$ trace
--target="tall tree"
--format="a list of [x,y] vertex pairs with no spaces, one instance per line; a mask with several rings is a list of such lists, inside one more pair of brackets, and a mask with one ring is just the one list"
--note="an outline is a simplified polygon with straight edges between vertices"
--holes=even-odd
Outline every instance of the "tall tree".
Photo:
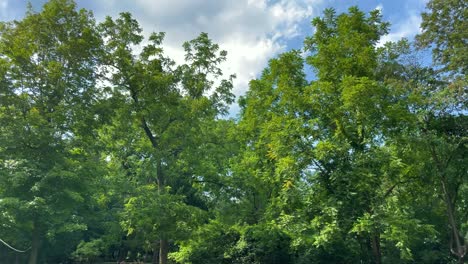
[[[380,163],[378,159],[381,155],[380,140],[382,131],[384,110],[387,103],[384,99],[386,92],[385,86],[378,82],[376,72],[378,64],[378,53],[375,46],[380,37],[388,32],[388,23],[382,22],[380,13],[376,9],[367,16],[361,11],[354,7],[349,9],[349,13],[336,16],[333,9],[326,10],[323,18],[315,18],[312,23],[316,28],[314,35],[305,41],[305,48],[313,53],[307,58],[308,63],[313,66],[318,78],[309,88],[311,112],[317,116],[316,125],[321,133],[317,139],[315,153],[316,164],[318,171],[318,182],[323,185],[328,196],[333,197],[335,204],[327,205],[338,210],[339,219],[328,224],[338,225],[345,238],[359,220],[367,215],[376,215],[375,206],[383,181],[378,178]],[[375,226],[368,231],[368,237],[358,237],[356,242],[372,249],[374,263],[381,263],[380,232],[379,227]],[[359,254],[364,258],[367,253],[364,251]],[[349,241],[355,240],[349,236]]]
[[130,194],[126,206],[127,220],[123,224],[130,234],[134,230],[149,234],[147,239],[160,240],[153,245],[159,248],[159,264],[167,263],[170,239],[176,240],[187,233],[186,226],[190,226],[189,215],[195,216],[203,206],[197,200],[197,193],[193,191],[192,183],[205,179],[206,173],[200,172],[200,163],[193,159],[209,142],[204,133],[204,126],[216,119],[218,115],[226,113],[226,105],[232,102],[232,79],[223,79],[214,84],[222,75],[219,64],[225,60],[226,54],[203,33],[195,39],[184,44],[186,64],[175,67],[174,62],[165,56],[162,49],[163,33],[153,33],[149,38],[149,44],[145,46],[139,56],[135,56],[131,46],[141,44],[143,37],[139,26],[129,13],[123,13],[115,21],[109,17],[100,26],[104,38],[107,55],[106,62],[111,89],[110,95],[119,105],[113,110],[116,114],[113,123],[109,128],[127,158],[133,158],[132,163],[122,159],[122,166],[135,165],[139,167],[138,184],[138,193]]
[[468,34],[468,4],[464,1],[453,0],[448,1],[430,0],[427,5],[427,12],[422,14],[422,33],[417,36],[417,44],[422,48],[432,47],[433,60],[434,64],[443,67],[437,70],[438,75],[431,71],[432,76],[425,76],[425,80],[419,83],[432,92],[428,96],[420,95],[426,100],[423,100],[424,110],[420,112],[422,121],[420,127],[434,171],[439,182],[441,196],[445,202],[450,231],[451,251],[458,259],[459,263],[463,263],[467,252],[467,242],[463,230],[462,224],[467,218],[459,204],[464,204],[463,191],[467,185],[467,177],[466,168],[461,164],[466,164],[466,152],[467,136],[465,132],[467,129],[466,116],[468,104],[467,96],[468,50],[467,44]]
[[52,0],[44,5],[41,12],[36,13],[30,8],[23,20],[0,24],[0,84],[0,147],[0,205],[4,213],[8,215],[12,226],[20,226],[22,233],[18,233],[18,238],[25,237],[30,241],[31,249],[29,263],[34,264],[38,262],[41,246],[64,233],[87,229],[79,214],[81,205],[85,200],[97,166],[94,153],[87,148],[89,141],[93,136],[93,125],[99,121],[93,110],[98,92],[95,85],[98,60],[101,50],[101,40],[97,32],[92,14],[84,10],[77,10],[73,1],[65,0]]

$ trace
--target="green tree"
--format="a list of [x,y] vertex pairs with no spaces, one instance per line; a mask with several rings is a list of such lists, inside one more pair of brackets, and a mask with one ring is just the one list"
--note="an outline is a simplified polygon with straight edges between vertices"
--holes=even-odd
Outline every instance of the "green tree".
[[466,76],[468,72],[468,45],[467,41],[468,37],[468,22],[466,18],[468,17],[468,2],[461,0],[432,0],[427,3],[427,11],[422,14],[421,34],[417,36],[417,42],[420,47],[432,47],[432,54],[435,63],[444,66],[444,70],[452,71]]
[[185,237],[191,228],[190,215],[195,223],[201,208],[205,207],[193,185],[196,181],[204,181],[211,173],[203,170],[205,164],[199,155],[211,145],[205,127],[216,120],[218,115],[226,113],[228,104],[234,99],[231,93],[233,75],[229,80],[221,79],[222,73],[218,65],[225,60],[226,54],[203,33],[195,39],[184,44],[186,64],[176,67],[173,61],[165,57],[161,45],[164,33],[154,33],[148,38],[149,43],[137,57],[134,53],[131,46],[141,44],[143,37],[139,26],[129,13],[123,13],[115,21],[109,17],[100,26],[102,34],[105,39],[107,74],[111,85],[109,95],[115,103],[113,122],[105,133],[113,142],[114,148],[120,149],[120,153],[112,157],[135,174],[136,189],[134,193],[129,194],[125,210],[124,228],[130,233],[137,231],[147,234],[146,240],[159,249],[159,259],[162,264],[167,263],[170,239],[177,241]]
[[84,10],[76,10],[74,2],[66,0],[54,0],[45,4],[41,12],[35,13],[30,8],[23,20],[0,24],[0,101],[0,205],[2,212],[8,216],[9,226],[13,226],[20,232],[16,233],[18,240],[27,240],[31,246],[29,264],[37,263],[40,255],[40,249],[52,244],[68,233],[87,229],[81,213],[83,203],[87,201],[88,193],[95,177],[100,172],[95,152],[88,147],[95,134],[94,125],[100,121],[94,107],[99,92],[96,89],[96,73],[102,44],[91,13]]
[[[376,10],[370,12],[369,17],[353,6],[347,14],[336,15],[333,9],[326,10],[323,18],[315,18],[312,23],[316,28],[315,34],[305,40],[305,48],[312,53],[306,60],[313,67],[318,79],[308,87],[310,110],[316,115],[315,126],[320,130],[314,151],[314,156],[318,182],[332,203],[323,205],[331,211],[323,210],[314,220],[319,224],[319,228],[330,231],[326,233],[321,231],[315,242],[317,246],[325,246],[329,239],[340,237],[348,242],[348,255],[360,247],[359,253],[361,260],[368,261],[368,255],[372,255],[373,262],[381,264],[380,233],[379,223],[370,222],[364,233],[358,232],[356,237],[353,232],[365,217],[376,217],[381,193],[385,187],[385,179],[380,178],[382,165],[386,162],[385,149],[382,145],[382,132],[384,125],[383,121],[388,103],[385,98],[389,92],[383,84],[378,81],[376,69],[379,65],[379,55],[376,45],[382,35],[388,33],[388,23],[382,22],[380,13]],[[371,254],[366,249],[371,249]]]
[[432,171],[439,184],[439,192],[445,204],[450,232],[450,249],[457,258],[459,263],[463,263],[467,252],[466,237],[464,230],[466,226],[465,201],[467,181],[466,164],[465,158],[467,137],[465,131],[467,130],[466,115],[468,106],[466,92],[467,88],[468,54],[467,42],[468,36],[468,23],[466,18],[468,14],[468,7],[466,1],[444,1],[432,0],[427,3],[427,12],[422,14],[422,33],[417,36],[417,44],[423,48],[432,47],[433,63],[443,67],[437,70],[438,75],[434,71],[426,70],[414,79],[418,84],[432,93],[428,94],[420,94],[419,114],[420,122],[419,127],[426,151],[431,161]]
[[[179,65],[163,53],[164,33],[152,33],[146,40],[137,21],[128,12],[97,25],[89,11],[77,10],[73,0],[50,0],[40,12],[28,11],[24,19],[0,24],[0,237],[19,249],[31,248],[28,263],[79,261],[83,262],[130,259],[146,260],[152,256],[154,263],[168,263],[168,258],[178,263],[436,263],[464,262],[467,249],[466,236],[468,225],[467,143],[466,48],[466,2],[430,0],[416,43],[419,48],[432,47],[435,66],[422,67],[407,40],[376,46],[389,27],[376,9],[367,14],[354,7],[339,16],[330,8],[312,22],[315,32],[304,41],[304,51],[292,50],[271,59],[261,75],[249,83],[249,91],[238,100],[241,110],[238,120],[220,119],[234,98],[231,92],[233,75],[225,80],[219,67],[226,59],[226,53],[204,33],[184,44],[185,62]],[[313,67],[316,79],[309,82],[304,71],[305,63]]]
[[467,184],[466,161],[467,125],[466,110],[466,96],[463,92],[463,82],[459,79],[448,79],[430,68],[414,67],[406,71],[411,77],[405,85],[410,92],[410,112],[414,117],[412,123],[401,123],[402,127],[409,125],[401,134],[395,137],[401,149],[411,149],[411,155],[400,152],[402,160],[407,163],[421,163],[419,176],[421,180],[417,185],[435,190],[432,196],[440,202],[437,206],[440,210],[432,218],[442,218],[445,225],[438,224],[438,230],[441,234],[441,240],[445,243],[444,248],[451,251],[458,259],[458,263],[463,263],[466,252],[466,238],[462,235],[466,233],[466,192]]

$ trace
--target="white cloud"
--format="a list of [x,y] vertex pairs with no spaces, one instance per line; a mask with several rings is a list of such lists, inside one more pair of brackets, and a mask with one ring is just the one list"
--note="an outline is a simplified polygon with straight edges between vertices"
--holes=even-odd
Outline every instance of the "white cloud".
[[383,5],[384,4],[380,3],[373,9],[378,10],[381,12],[383,11]]
[[99,1],[100,7],[95,12],[98,18],[102,17],[101,12],[107,14],[116,14],[121,11],[130,11],[138,20],[147,35],[152,31],[166,31],[165,47],[166,53],[178,62],[183,62],[183,51],[181,47],[183,42],[194,38],[201,32],[207,32],[214,42],[218,43],[221,48],[228,51],[228,59],[222,68],[226,74],[236,73],[234,93],[238,96],[246,91],[249,80],[258,76],[266,65],[268,60],[286,49],[286,41],[301,34],[300,24],[310,20],[316,14],[315,9],[323,0],[222,0],[141,0],[129,1],[107,0]]
[[236,73],[237,77],[234,83],[234,94],[239,95],[244,93],[250,80],[257,77],[257,76],[263,69],[266,65],[268,60],[278,53],[284,50],[285,46],[269,38],[265,37],[254,40],[250,40],[247,38],[235,37],[224,40],[223,48],[229,52],[227,63],[223,67],[223,71],[227,73]]
[[407,38],[409,39],[413,37],[421,32],[420,26],[421,22],[421,18],[419,14],[412,12],[409,16],[400,23],[398,23],[392,27],[392,29],[390,33],[382,37],[379,42],[377,46],[381,46],[385,43],[390,41],[394,42],[399,40],[403,38]]

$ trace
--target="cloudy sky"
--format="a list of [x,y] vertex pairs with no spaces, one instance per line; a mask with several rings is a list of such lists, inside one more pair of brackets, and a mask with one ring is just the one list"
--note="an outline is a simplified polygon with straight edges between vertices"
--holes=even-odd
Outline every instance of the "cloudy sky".
[[[95,16],[98,21],[102,21],[106,15],[117,16],[119,12],[130,11],[144,29],[145,34],[155,31],[166,31],[165,49],[168,54],[177,61],[181,61],[183,57],[181,46],[183,42],[194,38],[201,32],[207,32],[214,41],[220,44],[221,48],[228,51],[228,60],[223,67],[225,74],[235,73],[237,76],[234,93],[241,96],[246,90],[248,81],[258,75],[266,65],[268,60],[277,54],[295,48],[300,48],[305,36],[311,35],[312,29],[310,22],[313,17],[320,15],[325,8],[332,7],[336,9],[338,13],[346,11],[350,6],[356,5],[366,12],[376,8],[381,9],[385,20],[392,24],[390,34],[384,37],[384,41],[397,40],[403,37],[411,38],[419,32],[420,14],[424,9],[427,0],[383,0],[377,1],[365,0],[206,0],[76,0],[79,7],[93,10]],[[28,0],[0,0],[0,20],[5,21],[16,19],[21,19],[24,14]],[[30,0],[35,10],[40,10],[45,0]],[[231,111],[237,112],[235,105]]]

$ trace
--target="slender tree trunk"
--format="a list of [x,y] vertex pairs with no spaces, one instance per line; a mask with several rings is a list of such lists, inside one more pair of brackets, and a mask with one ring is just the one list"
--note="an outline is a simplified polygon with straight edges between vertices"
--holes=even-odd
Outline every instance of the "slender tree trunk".
[[[159,241],[159,264],[167,264],[169,247],[169,243],[167,238],[164,238]],[[164,176],[162,169],[162,165],[160,161],[159,161],[157,165],[157,173],[158,191],[160,194],[164,192],[165,185],[165,181]]]
[[161,239],[160,242],[159,263],[160,264],[167,264],[168,258],[169,244],[167,239]]
[[39,232],[35,224],[33,229],[32,236],[32,240],[31,251],[29,260],[28,264],[37,264],[38,254],[39,250],[40,242]]
[[158,264],[159,262],[159,254],[158,254],[160,249],[158,241],[155,241],[153,249],[153,251],[152,264]]
[[451,228],[451,235],[455,241],[455,249],[454,249],[451,241],[450,246],[451,251],[457,258],[459,263],[462,264],[464,263],[464,257],[466,253],[466,247],[465,243],[462,243],[459,234],[454,214],[455,214],[454,204],[452,204],[452,198],[450,195],[447,185],[447,181],[445,176],[445,172],[447,168],[450,161],[450,158],[443,164],[437,155],[435,148],[432,146],[430,148],[433,160],[437,166],[437,172],[441,184],[443,195],[443,199],[446,205],[448,221]]
[[381,264],[381,255],[380,242],[380,238],[379,234],[374,234],[371,239],[373,255],[374,255],[374,260],[375,264]]
[[459,263],[463,264],[464,262],[464,255],[466,254],[466,250],[465,246],[461,243],[459,234],[457,226],[455,220],[454,211],[450,195],[447,189],[446,183],[444,177],[442,176],[441,175],[440,179],[444,195],[444,200],[446,204],[448,220],[451,227],[452,235],[455,242],[455,249],[452,248],[452,243],[450,246],[451,249],[453,254],[457,256],[458,260]]

